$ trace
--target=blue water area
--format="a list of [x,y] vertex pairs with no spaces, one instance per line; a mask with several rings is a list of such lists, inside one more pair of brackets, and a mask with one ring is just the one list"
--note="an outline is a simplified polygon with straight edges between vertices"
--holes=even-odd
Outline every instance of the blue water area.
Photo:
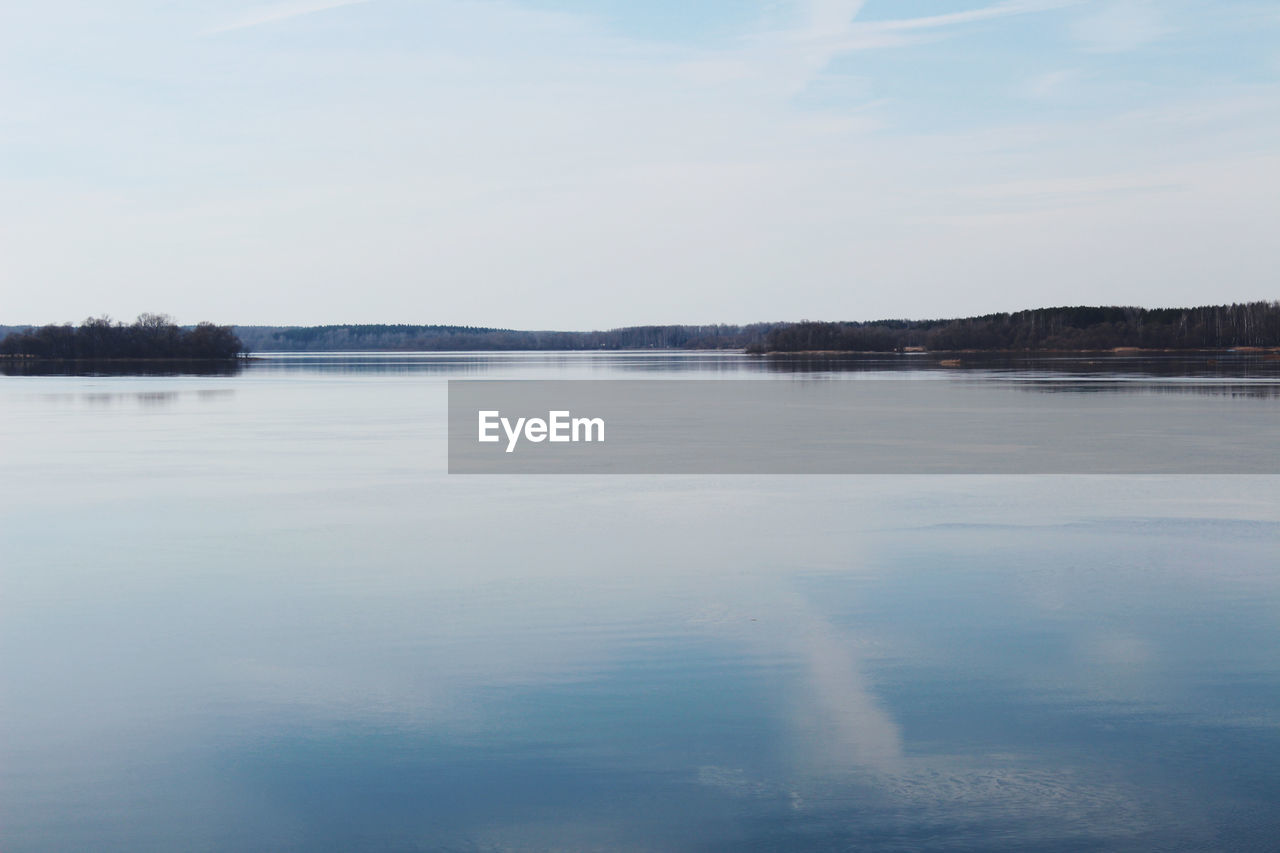
[[1273,850],[1280,832],[1280,481],[1272,476],[450,476],[444,472],[447,378],[663,378],[857,381],[907,373],[979,383],[1016,381],[1103,398],[1189,387],[1230,418],[1233,405],[1277,405],[1275,364],[1243,358],[995,359],[954,370],[906,357],[772,361],[724,353],[529,354],[270,355],[223,373],[39,371],[0,377],[0,843],[2,851],[398,851]]

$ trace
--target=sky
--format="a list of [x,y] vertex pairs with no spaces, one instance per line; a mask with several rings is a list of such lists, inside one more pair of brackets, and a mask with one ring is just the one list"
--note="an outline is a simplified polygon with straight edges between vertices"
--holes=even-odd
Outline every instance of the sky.
[[187,324],[449,323],[520,328],[592,329],[640,324],[943,317],[1066,304],[1194,305],[1280,297],[1280,4],[1267,0],[293,0],[270,3],[152,0],[0,2],[0,324],[45,323],[162,311]]

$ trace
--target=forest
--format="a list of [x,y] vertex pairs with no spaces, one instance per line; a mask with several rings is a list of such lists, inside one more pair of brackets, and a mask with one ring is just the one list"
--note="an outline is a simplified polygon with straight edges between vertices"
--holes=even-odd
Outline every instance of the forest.
[[753,352],[871,351],[879,352],[980,350],[1003,351],[1053,350],[1100,350],[1120,348],[1169,349],[1213,349],[1280,346],[1280,302],[1262,302],[1190,308],[1145,309],[1134,307],[1057,307],[945,320],[886,320],[870,322],[804,322],[776,325],[746,348]]
[[81,325],[48,325],[9,332],[0,342],[0,356],[16,358],[83,360],[229,360],[237,358],[246,349],[231,327],[204,323],[186,328],[178,326],[167,315],[142,313],[134,323],[126,325],[104,317],[86,319]]
[[653,349],[742,350],[753,353],[953,351],[965,350],[1022,351],[1141,349],[1221,349],[1245,347],[1280,347],[1280,302],[1261,302],[1189,308],[1054,307],[955,319],[693,325],[646,325],[599,331],[532,331],[453,325],[366,324],[310,326],[219,326],[207,323],[181,328],[165,315],[144,314],[129,326],[104,317],[88,319],[78,326],[6,327],[10,332],[0,342],[0,356],[52,359],[233,359],[246,352],[605,350]]
[[308,327],[238,326],[235,331],[248,348],[254,351],[282,351],[293,352],[382,350],[403,351],[483,350],[488,351],[539,350],[696,349],[742,349],[761,340],[775,324],[751,325],[659,325],[630,327],[601,331],[526,331],[482,327],[435,325],[331,325]]

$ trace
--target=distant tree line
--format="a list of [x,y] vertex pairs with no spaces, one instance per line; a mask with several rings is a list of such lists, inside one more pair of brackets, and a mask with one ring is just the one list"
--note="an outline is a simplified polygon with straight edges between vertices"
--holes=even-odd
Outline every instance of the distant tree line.
[[760,340],[774,324],[736,325],[685,325],[641,326],[589,332],[531,331],[466,326],[369,324],[302,327],[238,326],[235,331],[252,351],[284,351],[295,352],[376,350],[407,351],[480,350],[492,351],[538,350],[695,349],[740,349]]
[[231,359],[247,351],[356,351],[710,349],[745,349],[750,352],[961,350],[1096,350],[1129,347],[1156,349],[1203,349],[1280,346],[1280,301],[1191,308],[1147,309],[1132,307],[1057,307],[957,319],[842,322],[759,323],[748,325],[652,325],[583,332],[531,331],[468,326],[359,324],[303,327],[279,326],[218,326],[204,322],[194,327],[179,327],[165,315],[144,314],[128,326],[105,317],[88,319],[78,327],[67,324],[12,330],[0,342],[0,355],[56,359]]
[[51,325],[10,332],[0,342],[0,356],[75,360],[120,359],[226,360],[235,358],[246,349],[231,327],[204,323],[188,328],[177,326],[167,315],[141,314],[135,323],[125,325],[104,317],[86,319],[81,325]]
[[1046,308],[949,320],[849,322],[806,322],[774,325],[759,341],[748,345],[748,351],[763,352],[953,350],[1096,350],[1129,347],[1157,349],[1201,349],[1280,346],[1280,302],[1255,302],[1243,304],[1190,308],[1148,309],[1132,307],[1070,307]]

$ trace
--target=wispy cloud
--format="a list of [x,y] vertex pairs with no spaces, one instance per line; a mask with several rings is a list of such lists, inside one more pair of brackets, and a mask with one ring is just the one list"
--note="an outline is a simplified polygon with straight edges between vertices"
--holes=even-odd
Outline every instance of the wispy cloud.
[[838,47],[839,52],[916,46],[943,37],[948,29],[987,20],[1048,11],[1076,4],[1082,0],[1008,0],[991,5],[947,14],[856,23],[850,29],[845,40]]
[[[806,5],[801,25],[789,29],[761,34],[752,40],[749,57],[740,57],[729,65],[741,69],[744,59],[764,69],[776,80],[783,80],[789,92],[802,90],[840,55],[861,50],[911,46],[938,37],[940,30],[985,20],[1052,10],[1077,3],[1082,0],[1007,0],[987,6],[947,14],[862,23],[855,20],[865,4],[864,0],[810,0]],[[719,68],[726,58],[712,64]]]
[[1109,3],[1102,9],[1079,20],[1073,28],[1074,36],[1090,51],[1113,53],[1131,51],[1158,40],[1172,31],[1164,16],[1154,3],[1143,0],[1122,0]]
[[795,34],[812,38],[820,38],[840,35],[846,32],[854,19],[865,4],[865,0],[810,0],[807,6],[804,26]]
[[1059,69],[1036,75],[1024,81],[1017,92],[1024,97],[1033,100],[1043,100],[1059,96],[1084,77],[1079,69]]
[[793,92],[803,90],[814,77],[825,69],[835,57],[846,49],[844,45],[856,17],[865,4],[865,0],[808,0],[803,7],[802,21],[799,26],[760,34],[749,40],[747,50],[734,61],[751,64],[778,82],[784,91]]
[[933,29],[1016,15],[1045,11],[1076,4],[1080,0],[1007,0],[989,6],[945,14],[905,19],[882,21],[861,24],[860,28],[885,32],[908,30]]
[[372,0],[305,0],[300,2],[279,3],[256,7],[225,23],[211,28],[205,31],[205,35],[213,35],[265,25],[341,7],[366,3]]

